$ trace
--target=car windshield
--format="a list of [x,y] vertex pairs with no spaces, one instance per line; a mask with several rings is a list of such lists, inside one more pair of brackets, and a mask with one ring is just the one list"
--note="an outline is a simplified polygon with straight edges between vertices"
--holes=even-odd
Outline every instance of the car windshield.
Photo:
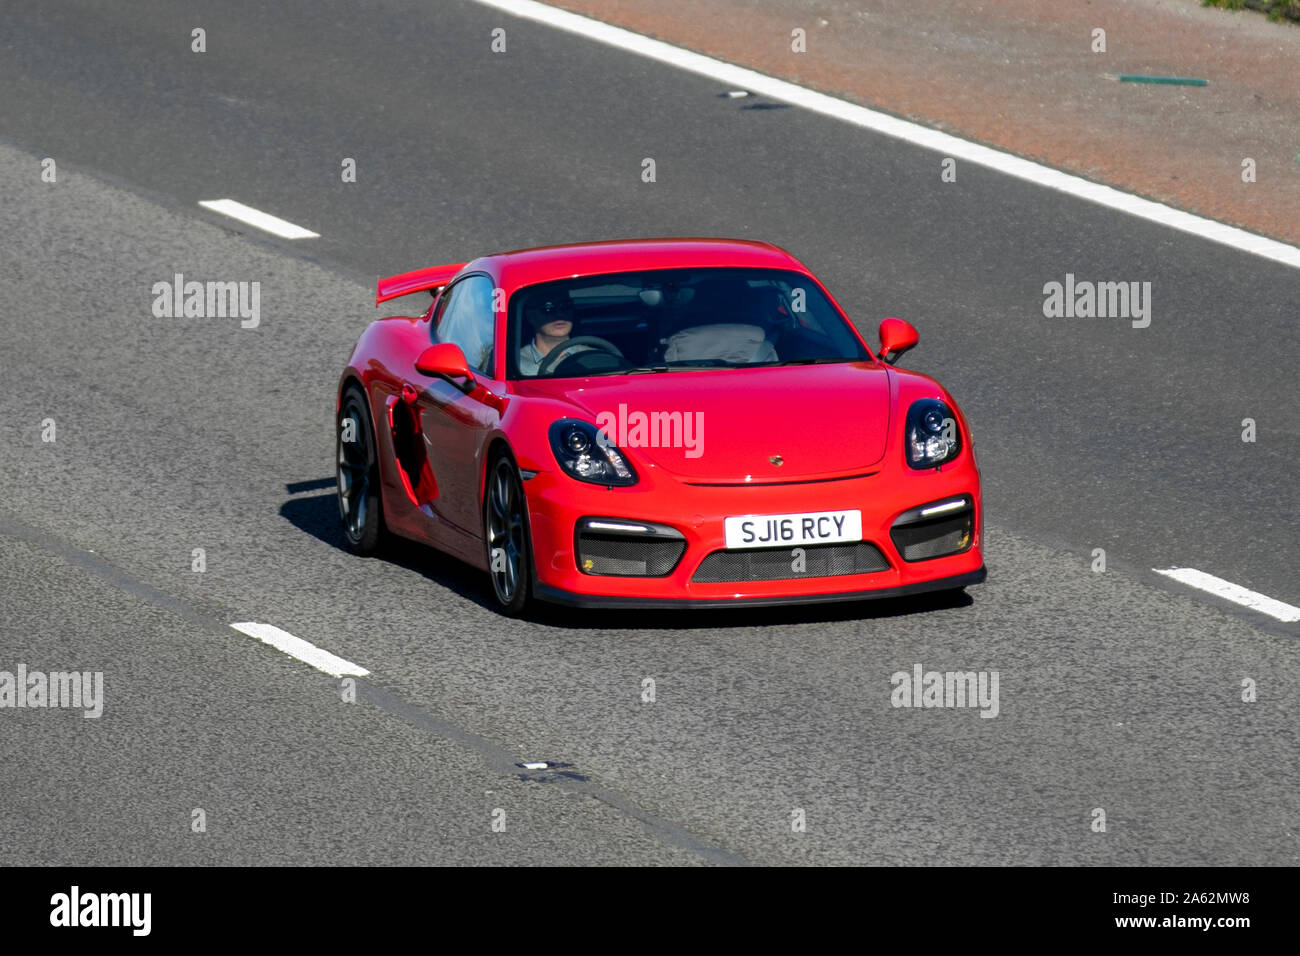
[[671,372],[707,368],[740,368],[866,360],[868,355],[840,312],[807,276],[789,271],[731,268],[654,270],[574,278],[526,287],[510,296],[508,329],[509,378],[560,377]]

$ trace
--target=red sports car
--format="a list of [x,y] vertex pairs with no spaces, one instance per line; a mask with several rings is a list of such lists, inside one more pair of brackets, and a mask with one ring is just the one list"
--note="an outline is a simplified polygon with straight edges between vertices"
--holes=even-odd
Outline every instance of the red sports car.
[[521,250],[393,276],[379,281],[377,303],[424,290],[435,296],[424,315],[379,319],[364,331],[340,380],[338,403],[338,502],[348,544],[356,553],[372,553],[388,533],[424,542],[489,573],[495,599],[506,614],[520,614],[532,599],[590,607],[749,606],[872,598],[964,587],[984,580],[979,473],[966,420],[946,390],[924,375],[891,367],[919,338],[910,324],[891,317],[880,323],[880,350],[874,355],[823,285],[794,256],[768,243],[709,238],[603,242]]

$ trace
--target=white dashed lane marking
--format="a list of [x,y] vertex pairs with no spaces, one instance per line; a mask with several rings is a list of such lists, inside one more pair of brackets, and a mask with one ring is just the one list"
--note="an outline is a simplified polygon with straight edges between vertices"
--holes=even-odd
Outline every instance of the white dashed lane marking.
[[1170,568],[1166,569],[1153,569],[1158,573],[1184,584],[1207,592],[1229,601],[1286,622],[1300,621],[1300,609],[1257,592],[1245,588],[1223,579],[1192,568]]
[[235,219],[262,230],[287,239],[319,238],[319,234],[231,199],[199,201],[201,207]]
[[354,676],[363,677],[371,674],[368,670],[335,655],[272,625],[256,622],[242,622],[229,625],[234,629],[255,638],[333,677]]

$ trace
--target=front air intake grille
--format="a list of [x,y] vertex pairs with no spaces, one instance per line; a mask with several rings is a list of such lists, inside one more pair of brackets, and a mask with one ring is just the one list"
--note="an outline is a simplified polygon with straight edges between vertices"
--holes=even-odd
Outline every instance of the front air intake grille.
[[954,516],[894,527],[891,531],[891,539],[905,561],[914,562],[959,553],[970,548],[973,537],[973,511],[968,510]]
[[664,538],[580,532],[578,536],[578,560],[580,571],[592,575],[653,577],[665,577],[673,571],[685,551],[686,543],[680,538]]
[[722,583],[838,576],[886,571],[891,566],[879,549],[866,541],[848,544],[809,545],[798,548],[723,550],[712,552],[701,563],[692,578],[694,583]]

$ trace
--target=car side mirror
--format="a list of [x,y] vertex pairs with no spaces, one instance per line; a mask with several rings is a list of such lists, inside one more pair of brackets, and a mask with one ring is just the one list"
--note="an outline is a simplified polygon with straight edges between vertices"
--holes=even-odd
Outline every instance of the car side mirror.
[[467,387],[471,392],[476,384],[464,354],[460,347],[453,343],[440,343],[428,347],[418,357],[415,362],[415,369],[423,375],[448,379],[464,392]]
[[883,319],[879,327],[880,350],[878,355],[882,361],[892,365],[906,352],[917,345],[919,341],[919,332],[909,323],[894,316]]

